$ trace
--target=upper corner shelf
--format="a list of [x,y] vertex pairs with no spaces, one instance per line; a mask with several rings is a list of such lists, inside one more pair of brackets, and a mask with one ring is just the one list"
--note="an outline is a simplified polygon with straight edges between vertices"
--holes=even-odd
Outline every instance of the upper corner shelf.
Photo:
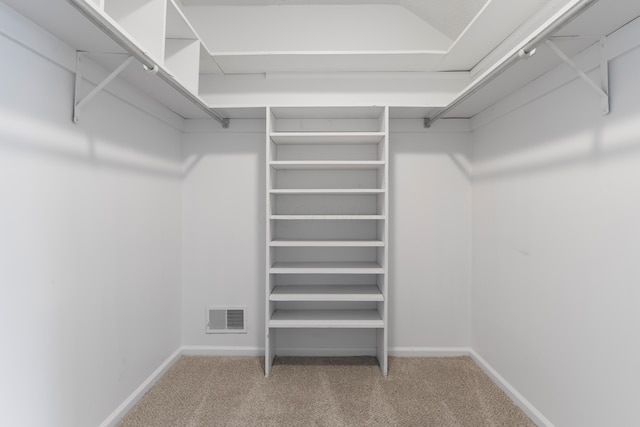
[[[157,76],[159,80],[151,76],[142,83],[135,81],[136,86],[143,86],[148,93],[172,110],[179,114],[179,110],[185,110],[184,103],[188,106],[194,105],[227,128],[230,119],[224,117],[200,97],[199,86],[202,53],[205,49],[201,39],[195,31],[174,0],[67,0],[74,7],[147,69]],[[185,103],[183,99],[167,101],[166,90],[175,95],[171,88],[192,104]],[[147,82],[153,80],[153,84]]]

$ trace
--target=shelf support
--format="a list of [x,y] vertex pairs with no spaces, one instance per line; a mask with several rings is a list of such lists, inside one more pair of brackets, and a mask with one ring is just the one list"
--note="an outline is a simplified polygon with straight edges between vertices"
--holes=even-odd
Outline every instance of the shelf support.
[[597,2],[599,0],[574,0],[568,3],[565,8],[554,15],[553,21],[540,27],[526,39],[524,40],[504,58],[496,63],[478,77],[453,100],[447,106],[440,109],[428,117],[429,121],[424,123],[432,125],[436,121],[463,103],[503,73],[517,62],[523,59],[530,57],[538,45],[556,33],[570,22]]
[[113,21],[105,18],[103,8],[98,8],[93,2],[85,0],[67,0],[70,4],[119,45],[127,52],[140,62],[148,71],[152,72],[176,90],[183,96],[211,117],[220,123],[223,128],[228,128],[230,123],[230,119],[224,117],[206,103],[197,95],[192,93],[180,83],[163,67],[158,65],[149,55],[134,42],[129,39],[118,25],[114,25]]
[[578,76],[588,84],[601,98],[601,111],[603,115],[608,114],[610,109],[609,96],[608,60],[605,49],[605,44],[606,38],[602,38],[600,42],[600,86],[595,82],[572,61],[555,43],[550,40],[546,40],[545,43],[557,56],[576,72]]
[[76,54],[76,63],[75,86],[74,96],[73,117],[73,123],[79,123],[81,108],[85,105],[108,84],[114,79],[133,61],[134,57],[129,55],[126,60],[111,73],[100,83],[83,98],[79,100],[82,80],[81,68],[83,59],[87,54],[84,52],[78,51]]

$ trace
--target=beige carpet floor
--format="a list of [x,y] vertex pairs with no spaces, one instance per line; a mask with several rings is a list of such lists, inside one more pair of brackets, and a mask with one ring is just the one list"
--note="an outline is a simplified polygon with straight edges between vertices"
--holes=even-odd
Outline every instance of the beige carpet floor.
[[533,422],[494,384],[470,358],[389,358],[389,377],[382,377],[376,359],[368,357],[330,358],[277,358],[269,378],[264,377],[262,357],[183,357],[174,365],[121,421],[119,427],[140,426],[148,427],[165,426],[434,426],[534,426]]

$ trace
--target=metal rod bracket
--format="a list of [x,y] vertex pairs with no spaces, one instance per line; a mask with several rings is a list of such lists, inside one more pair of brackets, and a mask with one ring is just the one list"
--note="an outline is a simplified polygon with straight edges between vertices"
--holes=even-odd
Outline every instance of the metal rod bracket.
[[572,69],[576,72],[578,76],[588,84],[601,98],[601,111],[603,115],[608,114],[610,110],[609,97],[608,59],[605,48],[606,44],[606,38],[602,38],[599,43],[600,51],[600,86],[595,82],[572,61],[555,43],[550,40],[546,40],[545,43],[554,53]]
[[109,83],[114,79],[133,61],[134,57],[132,56],[128,56],[123,63],[119,66],[83,98],[80,100],[80,95],[82,83],[82,61],[86,56],[86,52],[78,51],[76,54],[76,62],[75,85],[73,111],[73,122],[78,123],[80,119],[80,113],[83,106],[85,105]]
[[430,128],[432,123],[432,120],[429,118],[425,117],[423,122],[424,128]]

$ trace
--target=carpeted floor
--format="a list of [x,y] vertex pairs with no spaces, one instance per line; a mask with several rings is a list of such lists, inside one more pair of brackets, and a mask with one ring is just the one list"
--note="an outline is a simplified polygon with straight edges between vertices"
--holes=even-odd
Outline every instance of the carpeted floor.
[[269,378],[264,377],[262,357],[182,357],[120,422],[119,427],[140,426],[148,427],[165,426],[402,426],[535,426],[531,420],[493,383],[469,357],[444,358],[389,358],[389,377],[383,378],[375,358],[365,357],[333,358],[305,358],[277,357]]

